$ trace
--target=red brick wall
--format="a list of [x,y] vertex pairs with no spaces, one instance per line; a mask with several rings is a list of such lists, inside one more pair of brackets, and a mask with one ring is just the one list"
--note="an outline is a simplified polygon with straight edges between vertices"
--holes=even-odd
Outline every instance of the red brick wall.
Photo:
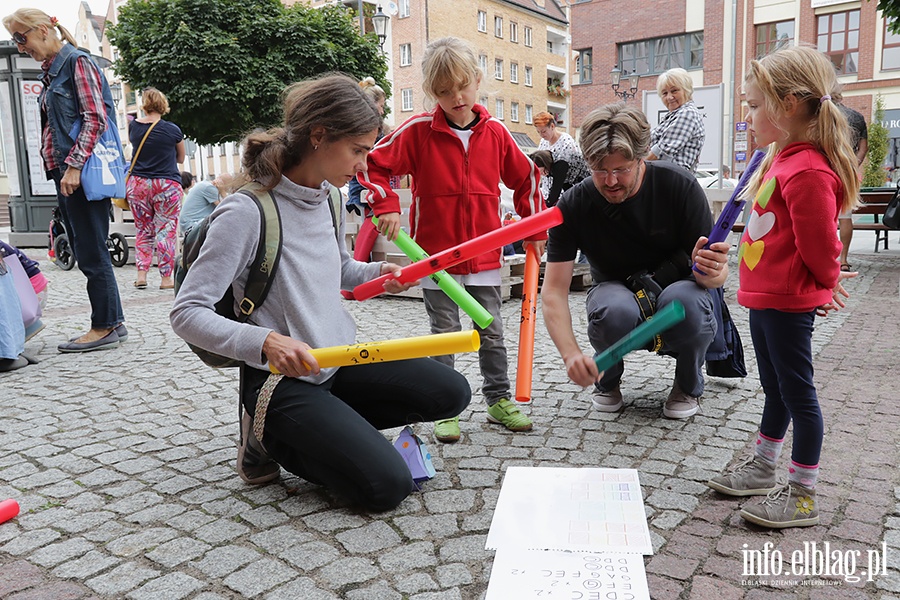
[[[618,100],[610,87],[610,72],[618,60],[617,43],[635,41],[685,32],[685,1],[653,2],[652,6],[644,0],[596,0],[592,2],[571,5],[571,22],[572,50],[593,48],[593,83],[572,86],[572,124],[578,128],[588,113],[598,107]],[[721,47],[723,32],[720,24],[711,29],[707,25],[705,37],[704,61],[710,60],[717,77],[721,77]],[[629,99],[630,103],[639,102],[643,90],[656,91],[656,76],[641,79],[636,99]],[[722,12],[721,2],[707,2],[707,15]]]

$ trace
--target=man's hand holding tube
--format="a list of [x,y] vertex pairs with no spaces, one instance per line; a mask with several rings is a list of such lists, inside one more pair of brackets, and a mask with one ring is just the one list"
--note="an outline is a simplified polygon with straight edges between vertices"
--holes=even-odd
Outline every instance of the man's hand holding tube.
[[700,286],[709,289],[715,289],[723,286],[728,276],[728,253],[730,249],[730,244],[726,242],[718,242],[711,245],[709,249],[703,249],[708,241],[708,237],[701,237],[696,243],[691,255],[691,259],[696,266],[694,273],[695,279]]

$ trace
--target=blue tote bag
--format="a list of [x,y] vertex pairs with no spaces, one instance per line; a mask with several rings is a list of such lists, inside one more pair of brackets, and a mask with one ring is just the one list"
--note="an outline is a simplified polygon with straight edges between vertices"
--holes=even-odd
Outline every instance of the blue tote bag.
[[[126,171],[124,155],[117,127],[107,116],[105,130],[98,139],[91,154],[85,163],[81,175],[81,185],[88,201],[102,200],[108,198],[125,198],[125,175]],[[73,140],[77,139],[81,126],[81,120],[74,122],[70,136]]]

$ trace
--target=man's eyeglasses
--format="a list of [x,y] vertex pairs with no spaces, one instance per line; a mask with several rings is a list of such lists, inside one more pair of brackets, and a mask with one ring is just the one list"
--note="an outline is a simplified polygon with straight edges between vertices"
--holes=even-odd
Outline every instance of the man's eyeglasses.
[[622,169],[614,169],[609,171],[602,169],[596,170],[592,168],[592,173],[597,175],[604,179],[608,178],[611,174],[614,178],[618,179],[623,176],[626,176],[631,173],[634,167]]
[[12,38],[15,43],[19,45],[23,45],[27,44],[27,34],[34,30],[34,26],[26,31],[21,33],[19,32],[15,32],[12,34]]

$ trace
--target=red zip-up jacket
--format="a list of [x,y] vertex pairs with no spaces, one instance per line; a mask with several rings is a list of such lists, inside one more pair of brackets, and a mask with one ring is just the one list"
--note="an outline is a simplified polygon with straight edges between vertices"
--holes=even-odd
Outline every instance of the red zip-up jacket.
[[[358,174],[359,182],[369,190],[368,200],[376,216],[400,212],[399,197],[389,186],[389,176],[412,175],[412,203],[409,216],[411,237],[429,254],[435,254],[501,227],[499,182],[514,190],[515,211],[524,218],[543,210],[544,204],[539,189],[540,173],[535,164],[517,147],[505,125],[491,116],[485,107],[475,104],[472,109],[481,119],[472,129],[467,153],[458,136],[451,129],[441,108],[411,117],[378,143],[368,157],[368,172]],[[501,249],[499,248],[448,269],[450,273],[465,274],[500,268]],[[546,231],[527,238],[535,241],[547,239]]]

